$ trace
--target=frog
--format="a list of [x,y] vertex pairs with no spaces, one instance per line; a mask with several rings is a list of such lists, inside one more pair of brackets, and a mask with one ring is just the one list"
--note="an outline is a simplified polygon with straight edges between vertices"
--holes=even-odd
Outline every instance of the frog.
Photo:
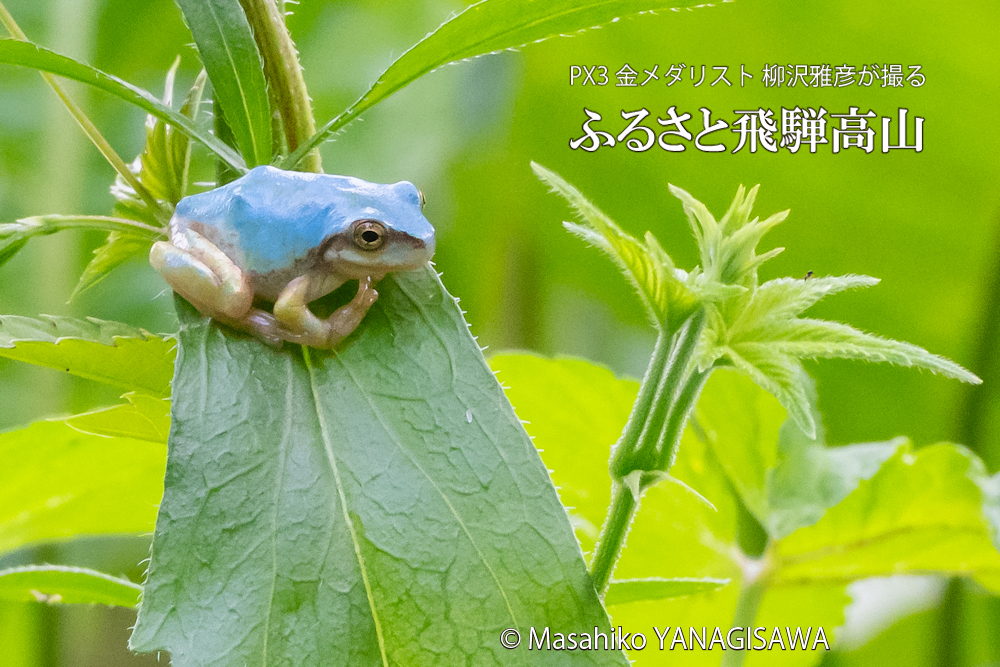
[[[435,229],[423,215],[424,196],[410,181],[380,185],[349,176],[288,171],[263,164],[221,187],[180,199],[168,224],[168,240],[155,242],[150,251],[150,263],[175,291],[193,305],[200,313],[230,327],[248,333],[276,349],[288,342],[321,349],[334,349],[357,328],[378,297],[375,284],[390,273],[416,270],[430,262],[435,250]],[[352,299],[323,320],[312,312],[308,305],[354,279],[359,286]]]

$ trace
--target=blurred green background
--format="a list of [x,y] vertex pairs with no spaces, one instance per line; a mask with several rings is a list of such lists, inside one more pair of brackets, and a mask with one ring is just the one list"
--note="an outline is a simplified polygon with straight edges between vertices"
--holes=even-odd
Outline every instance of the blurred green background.
[[[880,286],[819,304],[812,313],[926,347],[960,362],[985,378],[985,386],[974,389],[912,370],[837,361],[811,365],[832,443],[879,440],[906,433],[921,445],[948,439],[972,445],[995,471],[1000,465],[1000,322],[1000,85],[1000,4],[983,0],[966,3],[742,0],[712,7],[624,19],[605,28],[443,68],[378,106],[323,147],[325,170],[382,182],[411,179],[429,199],[426,214],[439,230],[437,265],[484,346],[579,355],[635,377],[643,371],[654,337],[638,301],[613,265],[561,229],[570,212],[535,180],[528,166],[533,159],[561,173],[633,234],[652,230],[681,267],[692,268],[698,257],[680,206],[667,192],[668,181],[688,190],[721,216],[739,184],[762,184],[756,211],[763,216],[789,207],[793,213],[763,244],[788,250],[763,268],[763,277],[864,273],[882,278]],[[584,105],[606,117],[599,129],[621,131],[620,112],[646,107],[654,119],[672,105],[695,116],[688,129],[700,131],[700,106],[732,124],[737,109],[821,106],[836,114],[855,106],[894,118],[900,106],[925,119],[923,151],[863,152],[769,153],[632,152],[622,145],[589,153],[569,150],[568,141],[581,135]],[[862,585],[843,648],[825,659],[828,665],[1000,665],[1000,606],[968,583],[923,581]],[[35,72],[0,66],[0,221],[41,213],[108,213],[112,173]],[[355,100],[391,61],[464,4],[442,0],[409,2],[304,0],[289,19],[320,122]],[[180,53],[182,87],[195,77],[197,62],[179,12],[170,0],[9,0],[8,7],[32,39],[159,93],[165,70]],[[0,314],[53,313],[121,320],[159,333],[177,328],[165,283],[141,260],[128,265],[71,305],[65,303],[100,236],[68,233],[37,240],[0,271]],[[121,610],[0,605],[0,666],[155,664],[155,657],[130,657],[124,645],[135,614]],[[0,429],[111,403],[113,391],[0,359]],[[771,64],[920,64],[927,83],[919,88],[763,88],[760,69]],[[138,538],[47,546],[0,560],[0,567],[27,562],[67,562],[140,578],[149,543]],[[74,86],[75,95],[122,155],[131,158],[142,148],[143,114],[116,99]],[[679,63],[708,68],[705,84],[654,82],[642,88],[616,88],[612,75],[627,63],[637,72]],[[613,80],[605,87],[569,85],[571,65],[606,65]],[[711,86],[713,66],[728,66],[733,87]],[[727,130],[713,135],[733,149],[737,137]],[[739,87],[740,64],[755,78]]]

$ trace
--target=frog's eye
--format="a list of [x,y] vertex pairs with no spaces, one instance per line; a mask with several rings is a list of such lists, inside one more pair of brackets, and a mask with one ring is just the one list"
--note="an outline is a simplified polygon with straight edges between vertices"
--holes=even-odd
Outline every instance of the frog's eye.
[[418,191],[417,189],[421,209],[423,210],[425,208],[426,204],[426,199],[422,191],[418,189]]
[[353,224],[353,236],[355,244],[360,248],[366,250],[374,250],[379,248],[384,242],[386,231],[384,224],[376,220],[369,219],[355,221]]

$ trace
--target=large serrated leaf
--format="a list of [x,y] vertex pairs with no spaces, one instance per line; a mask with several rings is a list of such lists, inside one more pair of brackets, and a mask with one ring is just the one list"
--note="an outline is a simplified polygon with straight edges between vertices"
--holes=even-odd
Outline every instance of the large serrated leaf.
[[132,608],[136,607],[142,588],[130,581],[85,568],[53,565],[16,567],[0,571],[0,600],[74,604],[99,604]]
[[80,320],[66,317],[42,316],[37,319],[8,315],[0,317],[0,356],[61,370],[81,377],[162,398],[169,397],[176,343],[175,339],[156,336],[124,324],[94,319]]
[[114,438],[80,432],[63,422],[38,422],[24,429],[0,434],[0,554],[37,543],[86,535],[109,534],[141,534],[151,532],[162,490],[165,448],[163,444],[128,438]]
[[246,164],[231,148],[214,136],[200,128],[188,118],[166,106],[150,93],[118,78],[72,59],[55,53],[30,42],[6,39],[0,41],[0,63],[23,66],[69,78],[100,89],[118,97],[179,128],[186,134],[204,145],[223,161],[241,173],[246,171]]
[[539,42],[551,37],[576,33],[616,21],[623,16],[700,5],[690,0],[667,2],[660,0],[555,0],[481,0],[450,19],[406,52],[389,67],[360,99],[328,123],[287,158],[283,168],[292,169],[312,150],[328,137],[365,111],[418,78],[446,64]]
[[[352,665],[527,664],[535,655],[501,648],[500,633],[507,628],[549,627],[556,632],[609,627],[568,522],[541,462],[480,353],[456,305],[429,268],[381,281],[380,298],[354,335],[334,351],[273,350],[251,339],[223,331],[178,299],[182,325],[165,493],[154,539],[153,555],[131,647],[142,651],[169,650],[176,665]],[[620,652],[547,656],[545,665],[627,665]]]
[[221,106],[248,166],[271,164],[271,111],[260,56],[247,18],[238,0],[176,0],[192,33],[203,63],[214,88],[215,102]]

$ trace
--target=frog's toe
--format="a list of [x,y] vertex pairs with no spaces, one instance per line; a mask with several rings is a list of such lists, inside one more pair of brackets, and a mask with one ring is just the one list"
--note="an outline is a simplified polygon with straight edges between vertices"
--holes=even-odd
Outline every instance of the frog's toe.
[[369,277],[359,281],[359,286],[358,291],[353,300],[357,306],[362,308],[366,311],[377,300],[379,295],[373,284],[373,279]]
[[282,347],[286,335],[272,314],[256,308],[252,308],[244,321],[248,330],[256,337],[270,346],[279,349]]

